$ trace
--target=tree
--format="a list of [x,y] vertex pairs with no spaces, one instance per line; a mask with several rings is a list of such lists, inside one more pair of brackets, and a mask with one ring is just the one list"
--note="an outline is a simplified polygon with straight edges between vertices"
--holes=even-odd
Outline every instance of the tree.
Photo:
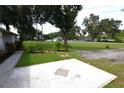
[[35,30],[33,26],[33,22],[32,15],[33,6],[19,6],[13,5],[15,6],[10,5],[8,6],[0,6],[0,23],[5,25],[7,30],[10,30],[10,27],[9,26],[11,25],[16,28],[18,29],[18,33],[20,34],[20,39],[22,39],[26,37],[27,37],[26,34],[28,35],[28,34],[32,36],[33,36],[34,33],[35,35]]
[[34,22],[36,24],[41,24],[41,25],[46,22],[49,22],[57,27],[61,29],[64,40],[64,44],[66,47],[67,43],[67,39],[68,33],[73,26],[74,26],[76,22],[75,19],[78,13],[82,8],[82,6],[77,5],[61,6],[62,5],[54,6],[37,6],[33,5],[27,6],[26,5],[20,6],[19,5],[17,6],[13,5],[15,6],[0,6],[0,23],[6,25],[7,30],[9,30],[9,26],[12,25],[17,28],[19,33],[22,38],[23,35],[21,34],[26,34],[28,30],[31,33],[33,33],[34,29],[33,26]]
[[68,39],[75,41],[74,40],[74,39],[78,39],[81,35],[82,36],[81,32],[81,28],[79,26],[75,26],[71,28],[68,34]]
[[[36,26],[36,30],[39,31],[37,28],[37,24],[43,25],[42,24],[46,22],[47,22],[50,17],[52,14],[53,8],[51,8],[55,6],[48,6],[50,5],[46,6],[48,5],[41,6],[37,5],[34,5],[30,6],[20,6],[18,7],[20,11],[19,14],[20,12],[19,17],[20,19],[18,21],[18,26],[19,24],[18,29],[24,29],[22,30],[24,34],[25,31],[23,30],[28,27],[31,28],[29,27],[33,28],[33,26],[31,25],[35,24]],[[33,34],[34,32],[33,31],[35,30],[32,30],[29,32]],[[41,31],[37,33],[42,33],[42,31]]]
[[60,5],[62,6],[59,5],[57,6],[52,6],[53,12],[52,10],[52,15],[49,20],[49,22],[53,25],[54,25],[59,28],[61,29],[61,31],[64,41],[65,50],[67,50],[67,38],[68,40],[67,36],[68,38],[68,33],[69,33],[71,28],[75,25],[76,22],[75,19],[78,13],[82,8],[82,6],[78,5]]
[[51,39],[53,42],[53,39],[57,37],[58,36],[60,36],[60,32],[53,32],[55,33],[51,33],[44,35],[44,39],[46,40]]
[[105,19],[101,20],[99,25],[100,29],[102,32],[106,33],[107,37],[111,38],[116,39],[116,34],[120,32],[119,28],[121,24],[121,21],[120,20],[108,19]]
[[32,15],[33,23],[37,24],[38,23],[41,25],[46,22],[47,22],[50,17],[52,14],[52,13],[54,6],[48,5],[38,6],[40,5],[36,5],[32,6]]
[[90,16],[88,19],[86,16],[82,24],[85,26],[85,31],[88,32],[88,33],[91,37],[92,41],[94,41],[94,39],[98,36],[100,32],[99,31],[99,25],[98,27],[99,23],[99,16],[98,15],[90,14]]
[[10,28],[9,26],[11,25],[15,26],[17,21],[18,17],[17,7],[16,6],[12,6],[8,5],[8,6],[1,5],[0,8],[0,24],[4,24],[6,26],[6,30],[8,30],[9,32]]

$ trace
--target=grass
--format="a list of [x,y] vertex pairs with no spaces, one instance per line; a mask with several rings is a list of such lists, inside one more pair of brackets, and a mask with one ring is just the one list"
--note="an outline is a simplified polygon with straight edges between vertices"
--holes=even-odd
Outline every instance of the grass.
[[24,40],[23,45],[25,51],[29,51],[30,48],[33,47],[36,49],[38,49],[42,48],[44,50],[55,50],[56,49],[55,44],[55,42],[45,42],[37,41],[39,42],[35,41],[25,41]]
[[[61,60],[72,58],[75,58],[82,61],[87,63],[104,70],[108,72],[112,73],[118,76],[118,78],[112,82],[105,86],[105,88],[110,88],[110,87],[115,88],[117,88],[115,87],[120,88],[124,87],[124,64],[115,64],[111,61],[113,60],[103,59],[104,58],[98,59],[94,59],[94,60],[83,58],[85,57],[82,57],[78,51],[75,50],[88,50],[101,49],[105,49],[107,44],[110,48],[114,49],[112,48],[124,48],[124,43],[107,43],[101,42],[103,43],[97,42],[81,42],[69,43],[70,45],[70,50],[72,51],[64,52],[57,52],[53,51],[56,50],[56,49],[54,45],[56,45],[52,42],[40,42],[30,41],[26,41],[22,44],[24,44],[25,50],[28,49],[28,46],[35,45],[35,46],[45,48],[43,49],[48,52],[43,53],[24,53],[21,58],[18,64],[17,63],[17,67],[26,66],[37,64],[51,62]],[[60,56],[63,55],[70,55],[66,57],[64,57]]]
[[31,65],[44,63],[56,61],[61,60],[67,59],[69,57],[61,57],[59,54],[55,53],[24,53],[21,58],[17,65],[15,66],[18,67],[27,66]]
[[[79,50],[95,50],[102,49],[106,49],[106,46],[109,46],[110,49],[117,48],[124,48],[124,43],[112,43],[98,42],[72,42],[74,43],[69,43],[70,47],[70,49],[74,50],[72,49]],[[38,41],[40,42],[32,41],[25,41],[24,43],[23,41],[24,48],[26,52],[31,46],[32,46],[36,48],[42,48],[44,50],[49,50],[47,49],[52,50],[56,50],[55,43],[56,42],[42,42]],[[62,47],[61,49],[63,49]]]
[[99,42],[77,42],[73,43],[70,43],[70,47],[73,49],[80,50],[95,50],[102,49],[106,49],[106,46],[109,46],[110,49],[119,48],[124,48],[124,43],[113,43]]

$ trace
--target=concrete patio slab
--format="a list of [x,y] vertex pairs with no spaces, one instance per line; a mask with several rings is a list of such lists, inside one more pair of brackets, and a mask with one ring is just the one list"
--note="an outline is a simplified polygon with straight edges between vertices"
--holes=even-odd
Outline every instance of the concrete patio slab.
[[118,77],[114,75],[102,70],[90,65],[76,59],[68,59],[70,60],[65,60],[53,62],[42,64],[30,66],[25,67],[15,68],[11,73],[11,74],[6,81],[2,86],[3,87],[9,87],[13,88],[17,87],[22,88],[22,87],[35,88],[94,88],[103,87],[107,84],[111,82],[113,80],[117,78]]

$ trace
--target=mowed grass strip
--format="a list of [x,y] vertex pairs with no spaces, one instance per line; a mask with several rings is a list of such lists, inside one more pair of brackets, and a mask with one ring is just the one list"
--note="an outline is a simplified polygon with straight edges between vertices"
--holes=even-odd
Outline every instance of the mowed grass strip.
[[109,46],[109,49],[120,48],[124,48],[124,43],[113,43],[99,42],[76,42],[72,43],[68,43],[70,44],[70,46],[71,49],[82,50],[93,50],[106,49],[106,46]]
[[62,57],[56,53],[24,53],[16,66],[16,67],[29,66],[31,65],[44,63],[56,61],[61,60],[67,59],[70,57]]
[[[70,48],[68,49],[81,50],[95,50],[102,49],[106,49],[106,46],[109,46],[109,49],[124,48],[124,43],[113,43],[107,42],[109,43],[103,42],[69,42],[69,44]],[[44,41],[46,42],[37,41],[39,42],[35,41],[24,41],[23,44],[25,51],[29,49],[28,48],[32,46],[36,48],[42,48],[44,50],[56,50],[55,43],[57,42],[48,42]],[[62,41],[61,43],[63,43]]]

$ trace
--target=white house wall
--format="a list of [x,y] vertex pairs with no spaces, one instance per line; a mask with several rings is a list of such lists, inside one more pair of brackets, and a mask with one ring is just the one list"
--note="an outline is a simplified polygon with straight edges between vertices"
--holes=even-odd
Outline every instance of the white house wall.
[[1,30],[0,33],[0,50],[4,50],[5,48],[3,41],[3,36]]
[[12,43],[14,43],[16,39],[14,34],[13,36],[12,34]]
[[16,35],[13,35],[13,42],[18,41],[18,39]]
[[3,33],[3,41],[5,46],[7,42],[8,43],[14,43],[15,41],[15,36],[11,34],[5,33]]

